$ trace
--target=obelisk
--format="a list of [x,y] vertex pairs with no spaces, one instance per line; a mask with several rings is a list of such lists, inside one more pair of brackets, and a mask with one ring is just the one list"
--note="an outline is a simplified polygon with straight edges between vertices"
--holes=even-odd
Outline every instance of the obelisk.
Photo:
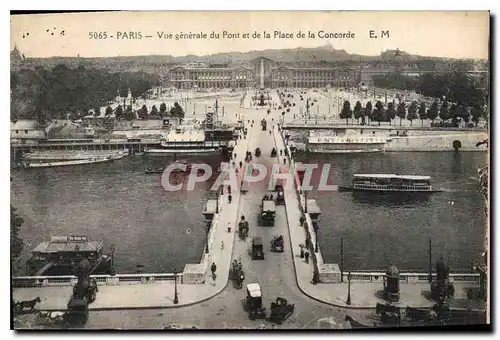
[[263,59],[261,59],[260,68],[260,89],[264,89],[264,66]]

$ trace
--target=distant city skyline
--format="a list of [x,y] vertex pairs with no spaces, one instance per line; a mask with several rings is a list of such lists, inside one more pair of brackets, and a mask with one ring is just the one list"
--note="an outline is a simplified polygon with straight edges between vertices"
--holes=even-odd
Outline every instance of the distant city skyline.
[[[489,59],[489,13],[485,11],[452,11],[354,12],[316,11],[294,12],[281,11],[215,12],[158,12],[114,12],[27,15],[11,16],[11,50],[16,46],[28,58],[47,57],[98,57],[168,55],[176,57],[189,55],[204,56],[221,53],[260,51],[272,49],[314,48],[330,44],[335,50],[344,50],[349,53],[376,57],[386,50],[399,50],[415,55],[448,58]],[[354,38],[333,39],[307,38],[308,30],[316,35],[319,31],[354,35]],[[208,39],[212,31],[221,33],[225,30],[232,33],[239,33],[239,38],[214,40]],[[207,33],[207,38],[200,40],[195,39],[175,40],[175,33]],[[248,32],[252,36],[255,31],[263,35],[264,30],[272,36],[268,39],[243,38],[243,34]],[[274,38],[274,31],[293,34],[293,39],[283,35],[281,39]],[[304,32],[307,36],[301,40],[295,37],[298,31]],[[174,39],[164,39],[171,32]],[[134,40],[129,32],[134,32]],[[380,36],[387,32],[384,38]],[[107,37],[103,39],[104,31]]]

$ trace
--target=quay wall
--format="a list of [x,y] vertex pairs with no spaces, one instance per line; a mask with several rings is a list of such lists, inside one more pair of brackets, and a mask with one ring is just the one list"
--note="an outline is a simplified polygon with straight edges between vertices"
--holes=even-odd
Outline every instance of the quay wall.
[[457,151],[487,151],[486,146],[475,147],[477,143],[488,138],[488,134],[485,132],[456,132],[454,133],[430,134],[420,134],[410,135],[407,137],[391,137],[387,142],[385,150],[388,151],[423,151],[427,152],[432,151],[456,151],[453,147],[454,141],[460,141],[461,146]]

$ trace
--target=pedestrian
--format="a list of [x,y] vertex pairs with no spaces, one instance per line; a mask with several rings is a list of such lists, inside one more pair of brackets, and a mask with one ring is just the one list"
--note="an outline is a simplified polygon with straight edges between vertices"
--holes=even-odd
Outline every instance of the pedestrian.
[[221,241],[221,250],[225,249],[224,248],[224,241]]
[[286,163],[286,158],[283,159],[284,163],[285,165]]
[[234,159],[238,158],[237,157],[237,155],[235,151],[234,153]]
[[228,196],[228,202],[231,203],[232,201],[232,196],[230,193]]
[[304,258],[305,254],[304,249],[304,247],[301,243],[300,245],[300,257],[301,259]]
[[227,230],[229,234],[230,233],[232,228],[231,227],[231,222],[228,222]]
[[283,152],[283,150],[280,150],[280,156],[282,156]]
[[231,187],[232,186],[228,185],[228,194],[231,194]]
[[305,258],[305,262],[308,263],[309,263],[309,251],[306,250],[305,255],[304,253]]
[[217,267],[214,261],[211,266],[211,271],[213,276],[216,272]]

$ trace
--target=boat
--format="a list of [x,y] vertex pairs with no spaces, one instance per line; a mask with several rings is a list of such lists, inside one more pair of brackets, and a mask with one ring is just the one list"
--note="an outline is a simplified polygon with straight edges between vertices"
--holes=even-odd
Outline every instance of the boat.
[[429,176],[403,175],[393,174],[354,174],[351,186],[339,186],[339,191],[368,192],[388,192],[392,193],[396,192],[413,193],[431,193],[440,192],[443,190],[432,187]]
[[45,162],[24,162],[20,164],[24,168],[41,168],[52,167],[69,166],[89,164],[108,162],[112,162],[115,160],[123,158],[123,155],[118,155],[114,156],[109,156],[97,158],[84,159],[74,160],[63,161]]
[[95,158],[99,158],[111,156],[113,157],[122,155],[124,156],[128,155],[128,150],[101,151],[68,151],[36,151],[24,154],[23,157],[24,160],[33,160],[38,161],[51,160],[55,161],[72,160],[78,160]]
[[[187,172],[191,170],[191,165],[189,164],[185,161],[180,161],[178,160],[171,164],[177,166],[170,172]],[[162,173],[164,172],[166,168],[149,168],[145,170],[145,173],[149,174],[153,174]],[[185,166],[185,170],[184,170],[182,166]]]
[[109,274],[112,268],[112,261],[113,255],[104,254],[103,247],[103,241],[93,241],[85,236],[52,236],[48,242],[41,242],[37,247],[32,250],[30,259],[26,262],[27,270],[27,275],[42,276],[65,275],[74,275],[76,267],[83,259],[87,259],[90,264],[90,274]]
[[383,136],[378,136],[364,135],[360,133],[349,133],[347,130],[345,134],[339,135],[331,131],[311,131],[307,139],[306,150],[313,153],[357,153],[380,152],[385,151],[385,146],[387,142],[387,138]]

